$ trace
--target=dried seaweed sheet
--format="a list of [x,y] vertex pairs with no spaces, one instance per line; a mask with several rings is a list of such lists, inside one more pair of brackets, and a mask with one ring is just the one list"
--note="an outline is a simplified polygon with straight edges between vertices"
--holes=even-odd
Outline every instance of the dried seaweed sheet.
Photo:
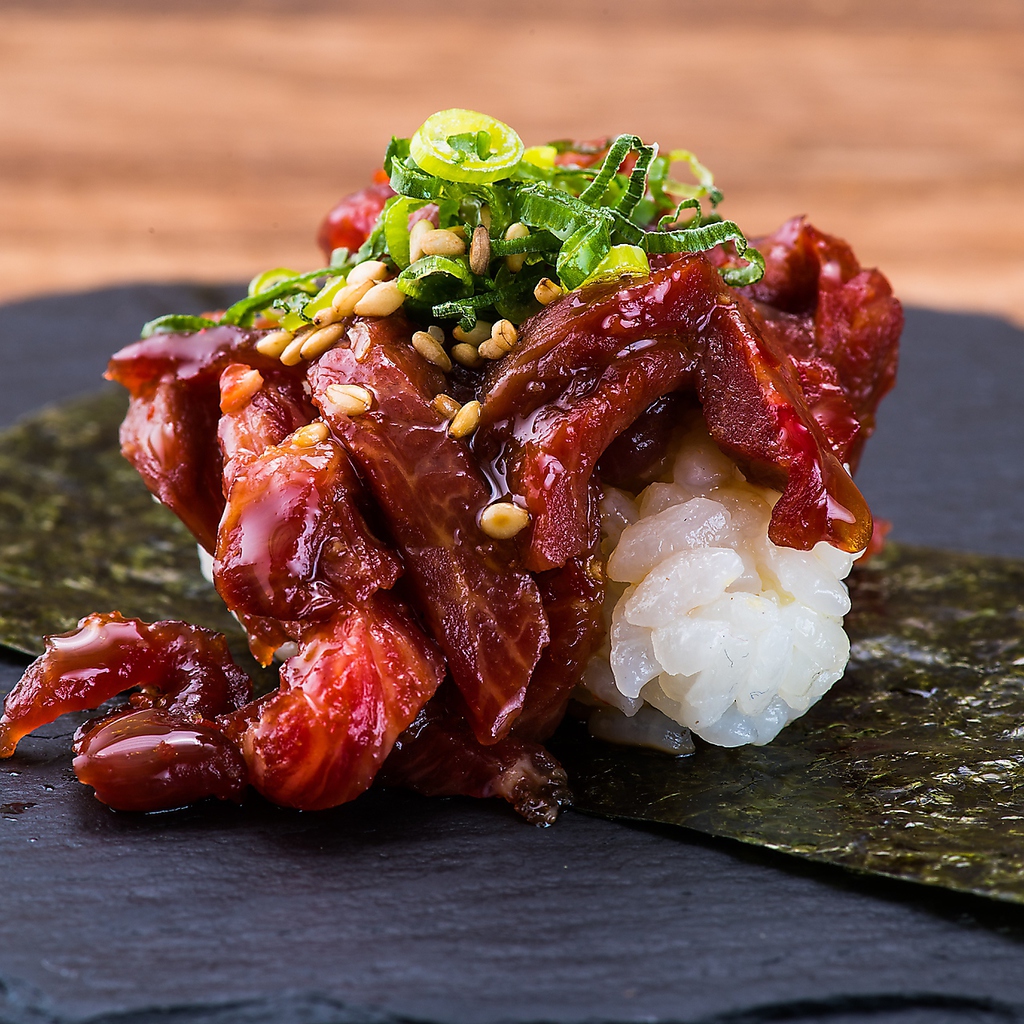
[[578,809],[613,818],[677,825],[844,867],[1015,902],[1024,902],[1024,562],[892,545],[883,557],[856,571],[851,582],[854,609],[845,622],[852,639],[852,659],[845,676],[822,701],[767,746],[724,749],[700,743],[696,754],[683,758],[580,740],[558,751],[570,769]]
[[116,610],[146,619],[179,618],[226,633],[235,656],[247,660],[246,669],[256,670],[239,627],[200,572],[194,540],[174,514],[154,501],[133,468],[119,455],[118,427],[127,407],[127,396],[114,388],[47,409],[0,434],[0,644],[34,656],[43,651],[42,636],[72,629],[80,617],[90,612]]
[[[611,818],[672,824],[858,870],[1024,903],[1024,562],[893,546],[881,558],[855,572],[852,582],[854,610],[846,621],[853,643],[852,666],[830,694],[768,746],[728,750],[700,744],[696,754],[682,759],[563,734],[558,752],[571,772],[578,809]],[[0,436],[0,643],[31,655],[42,651],[42,635],[71,628],[88,611],[114,609],[148,619],[181,618],[228,633],[237,656],[246,648],[241,632],[199,572],[193,539],[172,513],[155,503],[118,451],[117,428],[126,406],[122,394],[106,392],[44,411]]]

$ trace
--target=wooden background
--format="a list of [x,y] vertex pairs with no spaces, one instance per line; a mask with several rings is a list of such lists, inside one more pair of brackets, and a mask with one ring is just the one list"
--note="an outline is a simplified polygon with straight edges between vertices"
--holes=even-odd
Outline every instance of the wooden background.
[[312,240],[319,218],[337,197],[367,180],[392,133],[409,135],[431,111],[455,105],[481,109],[510,122],[528,142],[630,131],[666,146],[688,146],[713,168],[726,195],[725,213],[754,235],[799,212],[852,242],[863,262],[880,266],[909,303],[995,312],[1024,323],[1024,0],[762,0],[739,4],[665,0],[585,3],[581,0],[350,2],[172,2],[0,2],[0,300],[132,280],[243,280],[269,265],[313,266],[318,258]]

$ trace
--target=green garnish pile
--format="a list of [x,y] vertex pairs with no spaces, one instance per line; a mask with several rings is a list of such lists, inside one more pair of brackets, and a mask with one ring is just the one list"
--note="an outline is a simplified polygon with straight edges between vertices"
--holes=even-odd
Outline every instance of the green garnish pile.
[[[649,254],[704,251],[728,242],[746,265],[723,268],[725,282],[738,287],[760,279],[765,261],[735,224],[714,212],[722,197],[709,171],[687,150],[664,153],[629,134],[615,138],[600,164],[585,168],[558,165],[559,153],[584,151],[567,141],[525,149],[518,135],[504,123],[473,111],[454,109],[433,114],[410,139],[392,138],[383,163],[396,195],[387,201],[370,236],[357,252],[335,249],[330,266],[302,274],[280,267],[254,278],[247,297],[227,309],[219,321],[194,316],[168,315],[145,324],[143,338],[155,333],[192,331],[220,324],[251,326],[257,314],[292,332],[311,322],[316,312],[329,304],[353,267],[367,260],[381,260],[394,268],[406,310],[417,320],[472,328],[478,318],[504,318],[517,325],[539,308],[533,292],[545,277],[569,291],[606,278],[647,276]],[[438,207],[438,228],[458,230],[467,241],[481,224],[488,231],[489,255],[484,273],[473,272],[469,256],[427,255],[411,260],[410,216],[429,203]],[[686,163],[696,182],[690,185],[670,178],[671,167]],[[636,158],[627,174],[620,169],[631,154]]]

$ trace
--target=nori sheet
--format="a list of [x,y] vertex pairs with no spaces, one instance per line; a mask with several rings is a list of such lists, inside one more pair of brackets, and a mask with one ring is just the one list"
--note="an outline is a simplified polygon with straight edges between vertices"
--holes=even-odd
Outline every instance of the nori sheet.
[[[697,753],[683,758],[605,744],[568,729],[560,735],[556,749],[570,771],[578,810],[618,819],[676,825],[840,866],[1016,902],[1024,902],[1024,562],[891,545],[883,556],[856,570],[851,580],[854,607],[846,622],[853,644],[850,669],[825,698],[766,747],[718,748],[698,742]],[[145,619],[180,618],[227,633],[236,656],[255,674],[241,631],[199,571],[193,539],[172,513],[156,503],[118,451],[117,428],[127,403],[120,392],[107,391],[41,412],[0,435],[0,643],[30,655],[42,652],[42,635],[69,629],[88,611],[116,609]]]
[[0,644],[34,656],[43,652],[43,635],[68,631],[88,612],[116,610],[151,621],[168,618],[183,619],[227,634],[234,656],[265,685],[265,675],[251,658],[241,629],[199,570],[195,540],[174,514],[153,499],[135,471],[120,455],[117,430],[127,408],[127,396],[114,388],[46,409],[0,434]]
[[845,622],[852,641],[851,663],[843,679],[814,707],[766,746],[723,749],[699,742],[695,754],[679,758],[578,737],[557,750],[571,774],[577,809],[607,817],[679,826],[853,869],[1014,902],[1024,900],[1024,561],[893,545],[851,576],[853,610]]

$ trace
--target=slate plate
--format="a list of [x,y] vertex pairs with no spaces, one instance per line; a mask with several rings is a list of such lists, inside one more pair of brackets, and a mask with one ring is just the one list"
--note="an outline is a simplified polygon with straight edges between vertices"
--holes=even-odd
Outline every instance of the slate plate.
[[[335,1024],[351,1020],[422,1020],[493,1024],[510,1021],[871,1022],[919,1024],[1024,1020],[1024,917],[1017,906],[845,873],[684,830],[637,829],[570,812],[549,831],[523,827],[498,804],[381,793],[325,815],[297,815],[254,804],[233,815],[220,807],[146,819],[113,815],[94,801],[69,773],[70,720],[29,739],[15,759],[0,766],[0,862],[0,1020],[5,1024]],[[876,510],[894,521],[901,540],[1023,556],[1024,406],[1019,400],[1024,334],[994,319],[910,310],[899,385],[886,404],[859,479]],[[0,425],[46,402],[95,390],[108,353],[131,340],[138,323],[164,312],[224,305],[198,289],[127,287],[15,303],[0,309],[0,352],[7,360],[0,395]],[[0,653],[0,690],[14,684],[25,659]]]

